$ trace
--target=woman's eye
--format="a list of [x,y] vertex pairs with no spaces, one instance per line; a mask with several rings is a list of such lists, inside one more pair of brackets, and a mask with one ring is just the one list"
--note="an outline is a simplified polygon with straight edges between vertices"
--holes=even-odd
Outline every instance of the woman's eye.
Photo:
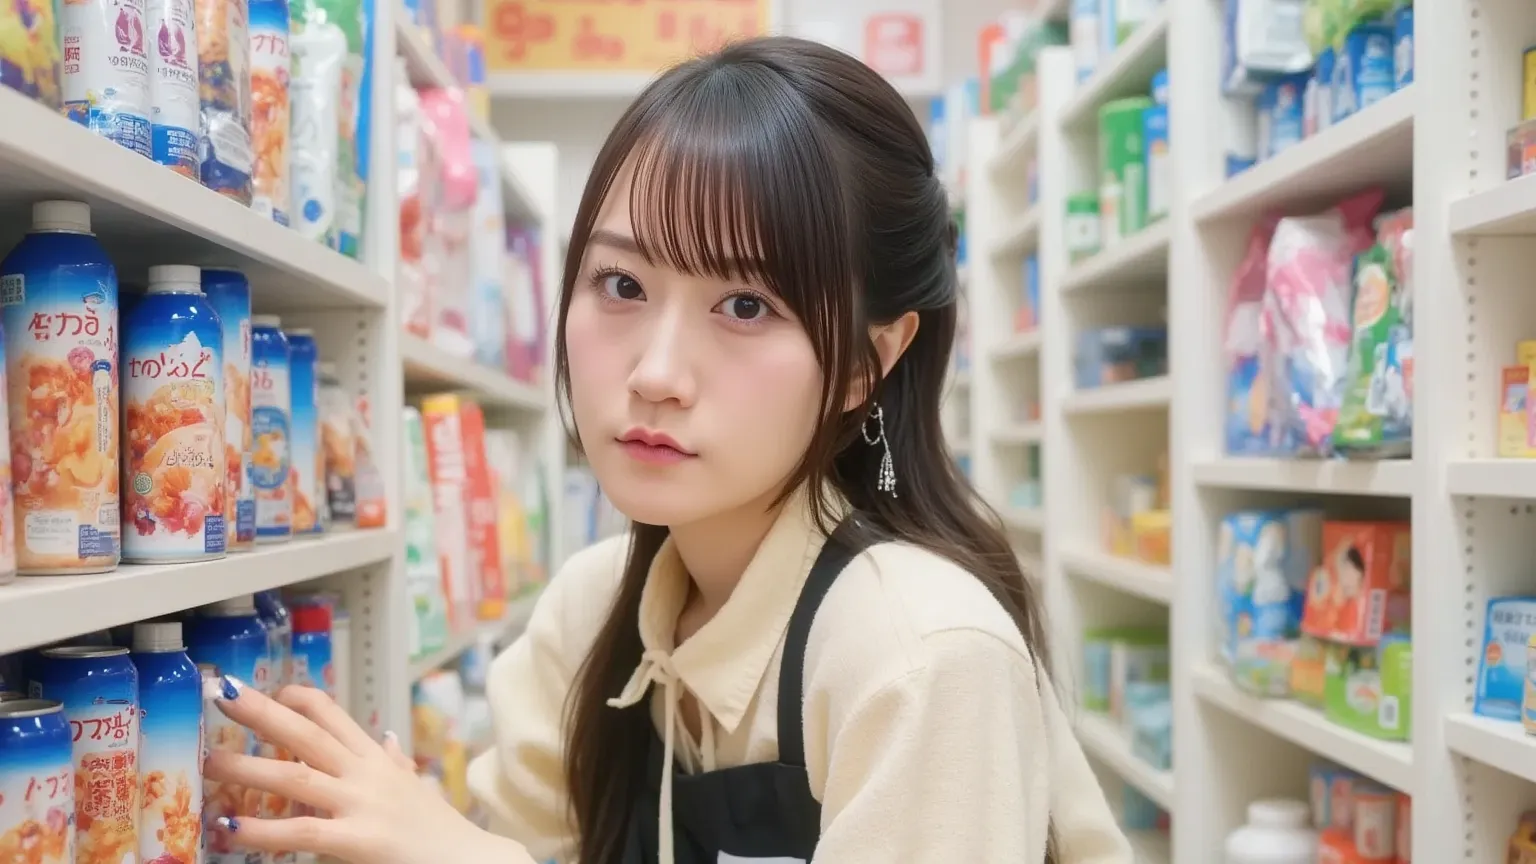
[[766,317],[770,312],[768,306],[762,299],[749,295],[735,295],[726,299],[721,306],[722,311],[730,317],[745,321],[754,321]]
[[610,274],[603,278],[601,287],[604,293],[611,298],[621,300],[638,300],[643,298],[644,292],[639,282],[632,277],[625,274]]

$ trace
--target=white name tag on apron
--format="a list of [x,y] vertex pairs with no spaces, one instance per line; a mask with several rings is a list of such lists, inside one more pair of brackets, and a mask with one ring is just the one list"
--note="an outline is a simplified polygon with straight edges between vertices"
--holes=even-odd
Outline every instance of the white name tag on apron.
[[754,857],[742,857],[720,852],[716,864],[808,864],[804,859],[781,857],[758,858]]

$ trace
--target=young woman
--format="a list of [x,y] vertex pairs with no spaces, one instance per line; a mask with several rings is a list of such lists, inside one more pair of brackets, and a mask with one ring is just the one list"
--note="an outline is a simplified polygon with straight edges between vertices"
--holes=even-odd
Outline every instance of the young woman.
[[546,589],[525,635],[495,662],[490,677],[498,747],[472,765],[471,783],[495,819],[497,835],[473,827],[415,779],[392,736],[379,746],[323,695],[291,687],[273,701],[227,680],[221,709],[297,754],[302,766],[214,752],[207,776],[284,795],[331,813],[331,819],[241,820],[216,827],[253,850],[310,849],[361,864],[526,864],[547,861],[628,864],[1043,862],[1129,864],[1130,854],[1052,690],[1039,595],[946,453],[938,413],[957,320],[956,233],[923,131],[897,92],[857,60],[807,41],[770,37],[739,44],[667,72],[634,102],[601,149],[577,213],[562,288],[556,346],[558,382],[582,447],[609,498],[635,523],[632,533],[577,553]]

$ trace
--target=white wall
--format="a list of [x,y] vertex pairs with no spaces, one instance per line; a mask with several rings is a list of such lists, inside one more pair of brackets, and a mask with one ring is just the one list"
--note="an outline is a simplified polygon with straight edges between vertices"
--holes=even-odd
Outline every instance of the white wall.
[[[551,141],[560,148],[560,170],[556,222],[568,229],[591,165],[603,140],[624,109],[626,101],[605,99],[531,100],[501,99],[494,102],[492,122],[499,134],[507,141]],[[976,40],[979,29],[1003,11],[1023,5],[1017,0],[945,0],[942,26],[944,79],[946,85],[977,74]],[[921,118],[926,119],[926,104],[913,106]],[[813,0],[792,0],[797,3]]]

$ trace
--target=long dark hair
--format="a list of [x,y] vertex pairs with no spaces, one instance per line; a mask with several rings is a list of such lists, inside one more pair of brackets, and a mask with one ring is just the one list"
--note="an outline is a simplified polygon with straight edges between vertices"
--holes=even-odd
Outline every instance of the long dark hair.
[[[686,273],[755,281],[774,292],[803,321],[824,373],[820,424],[782,495],[808,487],[815,519],[829,532],[827,491],[843,496],[878,533],[936,552],[980,578],[1013,617],[1042,670],[1051,668],[1035,587],[1025,578],[995,515],[981,504],[946,452],[938,411],[957,321],[956,232],[923,130],[896,89],[853,57],[809,41],[774,36],[743,42],[673,68],[648,87],[622,116],[598,154],[576,215],[563,278],[556,346],[558,391],[568,409],[570,383],[564,325],[590,234],[603,202],[624,170],[632,176],[629,204],[636,242],[646,257]],[[633,802],[643,790],[651,719],[643,705],[623,710],[609,708],[641,659],[638,612],[647,570],[668,534],[665,526],[635,524],[620,589],[569,696],[566,766],[573,815],[585,864],[611,864],[620,858]],[[868,329],[914,311],[920,316],[916,338],[883,378]],[[896,497],[876,491],[881,450],[860,442],[860,426],[879,401],[900,488]],[[844,411],[850,393],[868,393],[860,409]]]

